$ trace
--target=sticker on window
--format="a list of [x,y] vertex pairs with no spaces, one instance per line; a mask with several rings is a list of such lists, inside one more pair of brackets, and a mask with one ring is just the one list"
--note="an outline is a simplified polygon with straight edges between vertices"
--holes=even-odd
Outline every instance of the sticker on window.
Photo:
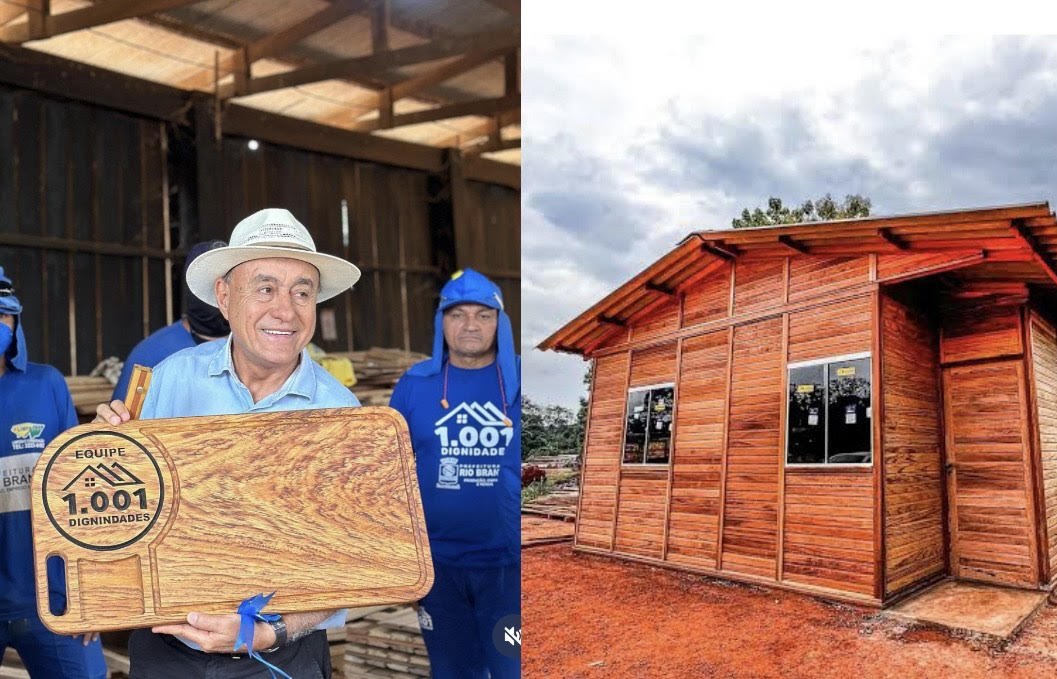
[[836,372],[838,377],[844,377],[851,376],[855,375],[856,370],[854,366],[844,367],[838,368]]
[[810,384],[801,384],[797,386],[797,393],[813,393],[816,385]]

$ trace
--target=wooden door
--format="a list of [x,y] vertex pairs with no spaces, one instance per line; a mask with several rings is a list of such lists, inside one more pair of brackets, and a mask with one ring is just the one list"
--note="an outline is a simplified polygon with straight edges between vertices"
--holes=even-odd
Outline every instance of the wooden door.
[[950,569],[954,577],[1035,588],[1039,583],[1034,501],[1031,491],[1030,451],[1023,361],[1018,359],[944,368],[943,380],[950,536]]

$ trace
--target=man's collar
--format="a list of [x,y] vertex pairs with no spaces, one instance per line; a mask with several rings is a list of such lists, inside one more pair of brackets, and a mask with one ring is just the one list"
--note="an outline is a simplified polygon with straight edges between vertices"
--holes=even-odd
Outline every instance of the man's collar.
[[[307,348],[301,351],[298,364],[290,376],[279,390],[291,394],[296,394],[309,399],[313,398],[317,384],[315,372],[309,362],[313,360],[308,356]],[[208,372],[209,376],[220,376],[226,371],[235,379],[240,381],[234,368],[232,355],[233,343],[233,335],[229,334],[221,349],[215,353],[209,364]]]

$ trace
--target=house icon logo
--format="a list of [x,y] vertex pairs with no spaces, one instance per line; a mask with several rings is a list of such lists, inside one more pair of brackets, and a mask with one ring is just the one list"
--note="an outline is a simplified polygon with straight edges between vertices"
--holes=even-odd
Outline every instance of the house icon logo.
[[455,417],[455,424],[461,425],[468,424],[471,418],[480,426],[493,427],[507,427],[506,418],[502,411],[489,401],[482,405],[476,402],[468,403],[463,402],[449,413],[435,423],[435,426],[440,426]]
[[62,488],[63,492],[76,486],[87,489],[106,486],[113,487],[144,485],[142,481],[118,462],[114,462],[109,467],[102,463],[95,465],[87,465],[67,484]]

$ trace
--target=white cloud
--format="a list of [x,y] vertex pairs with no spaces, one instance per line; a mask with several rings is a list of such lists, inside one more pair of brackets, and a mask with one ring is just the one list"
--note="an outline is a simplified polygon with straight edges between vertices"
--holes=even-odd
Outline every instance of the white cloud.
[[1057,38],[886,36],[837,33],[822,41],[794,30],[772,35],[730,31],[726,35],[685,38],[678,35],[540,38],[530,31],[526,13],[523,121],[523,303],[526,394],[538,401],[574,406],[582,369],[573,370],[569,359],[528,349],[673,247],[688,231],[711,227],[726,228],[741,208],[762,205],[771,194],[795,203],[824,194],[861,193],[872,197],[876,213],[912,212],[1048,199],[1057,182],[1057,118]]

